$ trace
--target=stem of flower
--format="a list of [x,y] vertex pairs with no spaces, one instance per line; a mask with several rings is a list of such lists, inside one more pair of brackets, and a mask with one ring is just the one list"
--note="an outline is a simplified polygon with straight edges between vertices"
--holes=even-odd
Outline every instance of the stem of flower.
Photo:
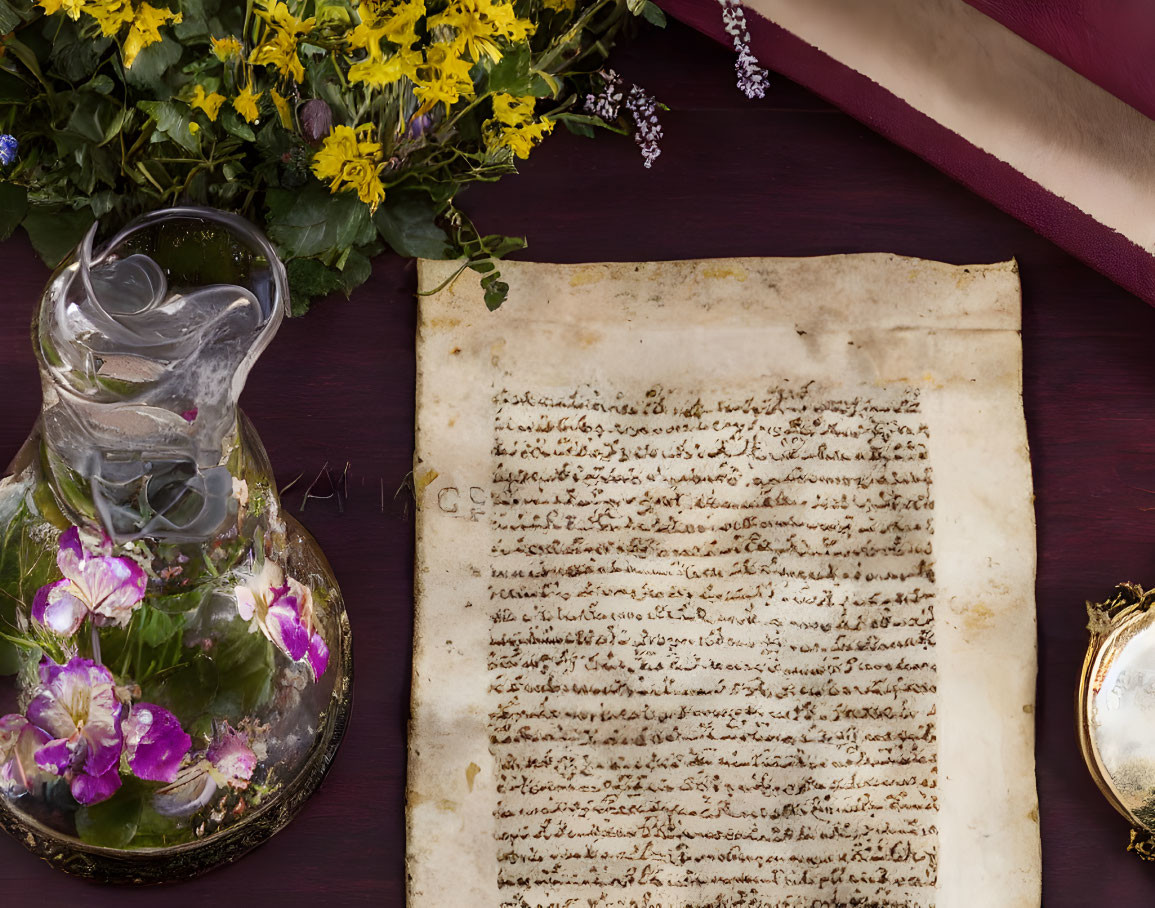
[[90,627],[93,656],[93,661],[98,665],[102,665],[100,643],[98,630],[94,620],[90,620]]

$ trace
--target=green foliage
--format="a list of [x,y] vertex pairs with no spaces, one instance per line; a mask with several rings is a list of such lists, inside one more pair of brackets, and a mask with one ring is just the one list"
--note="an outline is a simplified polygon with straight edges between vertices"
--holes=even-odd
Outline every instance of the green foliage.
[[23,224],[35,249],[47,265],[54,268],[71,252],[84,236],[95,220],[90,208],[71,210],[55,207],[33,205],[23,220]]
[[400,190],[390,195],[374,215],[374,222],[381,236],[392,249],[402,256],[441,259],[451,257],[449,236],[436,222],[439,213],[436,204],[429,194],[420,190]]
[[[0,133],[13,134],[21,143],[15,164],[0,172],[0,240],[21,223],[48,264],[59,263],[96,219],[104,236],[145,210],[180,204],[211,205],[232,210],[262,224],[288,267],[294,314],[305,310],[313,299],[338,291],[347,294],[369,277],[372,257],[388,247],[400,255],[464,259],[483,281],[488,306],[498,306],[506,293],[494,263],[524,240],[479,235],[455,204],[456,193],[471,181],[492,181],[515,171],[514,151],[527,153],[549,117],[584,135],[603,123],[574,112],[577,99],[600,85],[598,69],[622,28],[637,17],[661,22],[661,11],[649,0],[577,0],[573,9],[545,5],[543,0],[512,0],[515,17],[530,24],[523,38],[494,33],[491,52],[466,49],[452,25],[428,26],[430,17],[451,13],[449,0],[430,0],[408,37],[378,40],[376,51],[352,37],[362,7],[344,0],[287,0],[287,12],[306,22],[292,39],[294,63],[303,67],[303,79],[261,54],[280,29],[265,10],[273,4],[194,0],[155,2],[151,7],[182,16],[161,25],[158,40],[130,54],[127,24],[117,23],[111,37],[102,33],[101,7],[80,5],[77,19],[60,11],[50,16],[32,0],[0,0]],[[352,68],[377,52],[386,59],[409,56],[401,79],[377,85],[353,78]],[[435,45],[448,48],[454,62],[467,65],[470,89],[457,84],[457,97],[439,95]],[[497,94],[540,99],[522,124],[499,120],[493,103]],[[321,155],[340,128],[357,128],[355,151],[341,154],[366,166],[347,167]],[[239,54],[214,54],[213,37],[240,39]],[[256,99],[255,113],[237,102],[246,86]],[[313,115],[322,101],[328,109],[320,121]],[[317,121],[335,131],[313,134]],[[528,128],[519,144],[508,136]]]
[[77,831],[81,839],[91,845],[114,848],[123,848],[133,841],[139,827],[144,804],[145,786],[131,777],[108,799],[97,804],[80,807],[75,816]]
[[32,501],[31,487],[21,495],[13,489],[3,503],[6,513],[0,513],[0,675],[17,674],[27,659],[39,657],[38,642],[49,646],[50,640],[37,641],[21,631],[18,615],[28,616],[35,593],[39,588],[57,577],[54,546],[38,540],[32,531],[37,522],[36,509]]

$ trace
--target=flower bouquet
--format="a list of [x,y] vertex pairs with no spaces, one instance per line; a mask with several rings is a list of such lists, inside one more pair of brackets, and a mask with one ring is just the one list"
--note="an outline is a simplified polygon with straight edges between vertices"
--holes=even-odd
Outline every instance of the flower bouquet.
[[492,181],[508,173],[558,123],[585,135],[598,125],[626,132],[626,114],[615,109],[609,122],[578,109],[583,92],[600,88],[599,66],[631,13],[661,23],[663,14],[651,0],[155,0],[0,0],[0,240],[22,223],[42,257],[54,267],[97,220],[114,228],[143,212],[178,204],[211,205],[260,222],[287,267],[294,311],[302,311],[313,298],[336,291],[349,292],[369,277],[371,257],[388,247],[403,255],[463,259],[481,278],[490,307],[499,305],[507,292],[494,263],[524,240],[480,234],[455,201],[460,190],[471,181]]
[[265,238],[235,216],[203,209],[173,209],[138,219],[97,249],[93,230],[52,280],[34,321],[34,340],[46,393],[41,418],[0,488],[0,823],[40,854],[79,874],[117,880],[170,880],[234,858],[282,826],[319,782],[343,732],[352,692],[349,629],[338,589],[322,553],[304,530],[280,508],[271,470],[256,434],[235,406],[247,372],[280,323],[288,293],[284,270]]

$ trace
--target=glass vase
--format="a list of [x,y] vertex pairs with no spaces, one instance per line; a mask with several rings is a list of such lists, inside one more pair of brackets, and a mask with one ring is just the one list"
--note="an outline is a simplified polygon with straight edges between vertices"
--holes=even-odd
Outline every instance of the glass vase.
[[280,324],[287,301],[286,272],[266,238],[236,215],[184,207],[146,215],[97,248],[94,230],[53,276],[33,320],[33,341],[44,385],[42,414],[0,485],[0,824],[35,852],[69,873],[115,882],[154,882],[191,876],[240,855],[280,829],[318,786],[341,739],[351,703],[351,637],[341,595],[322,551],[295,519],[282,511],[266,452],[237,404],[247,373]]

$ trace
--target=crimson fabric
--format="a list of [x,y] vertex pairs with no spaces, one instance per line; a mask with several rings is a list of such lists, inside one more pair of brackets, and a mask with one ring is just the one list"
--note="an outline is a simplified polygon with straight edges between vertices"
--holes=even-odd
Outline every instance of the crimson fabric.
[[1155,119],[1155,7],[1150,0],[984,0],[965,0],[968,4],[994,19],[1146,115]]

